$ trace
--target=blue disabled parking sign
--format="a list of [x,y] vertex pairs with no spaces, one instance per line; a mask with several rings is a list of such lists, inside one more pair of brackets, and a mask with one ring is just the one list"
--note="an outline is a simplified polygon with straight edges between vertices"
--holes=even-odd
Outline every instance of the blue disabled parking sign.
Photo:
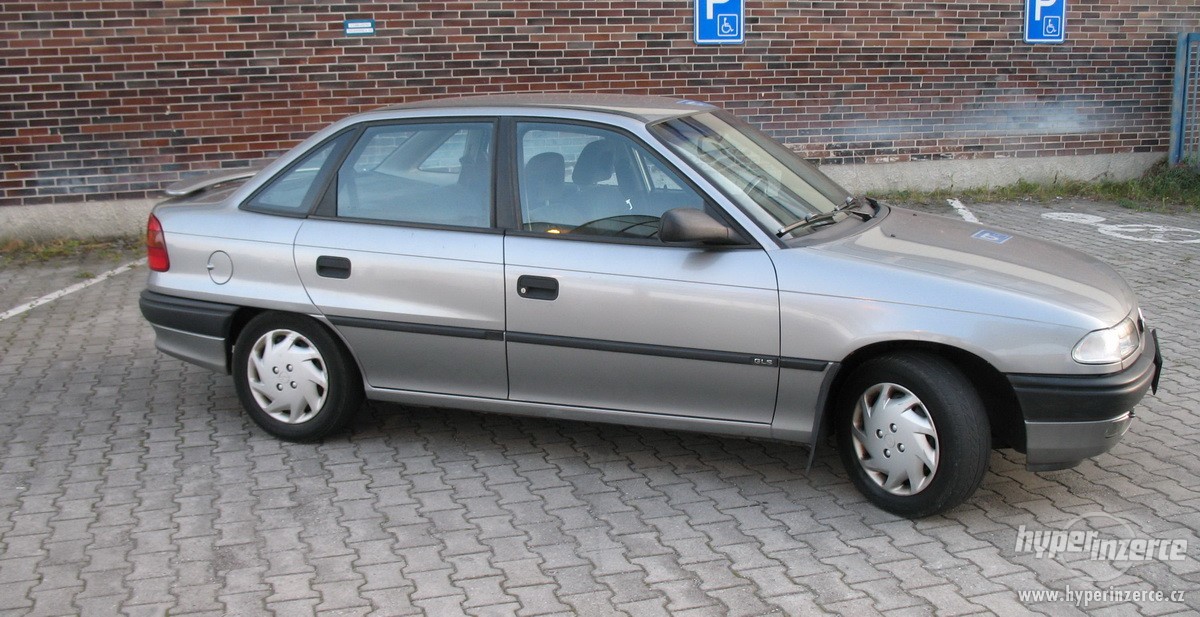
[[696,43],[701,45],[724,44],[744,44],[744,0],[693,0],[695,4],[694,38]]
[[1025,43],[1047,43],[1056,44],[1065,42],[1066,24],[1066,0],[1025,0],[1026,4],[1025,27]]

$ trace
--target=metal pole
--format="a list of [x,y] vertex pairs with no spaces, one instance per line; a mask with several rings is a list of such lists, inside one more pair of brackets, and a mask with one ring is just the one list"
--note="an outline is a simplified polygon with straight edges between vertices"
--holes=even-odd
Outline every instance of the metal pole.
[[1200,169],[1200,112],[1197,108],[1200,104],[1200,33],[1190,33],[1187,38],[1187,79],[1185,99],[1181,121],[1183,125],[1183,136],[1181,148],[1181,162]]
[[1187,84],[1190,44],[1189,35],[1185,33],[1178,34],[1174,81],[1170,136],[1169,163],[1173,165],[1180,163],[1183,157],[1186,104]]

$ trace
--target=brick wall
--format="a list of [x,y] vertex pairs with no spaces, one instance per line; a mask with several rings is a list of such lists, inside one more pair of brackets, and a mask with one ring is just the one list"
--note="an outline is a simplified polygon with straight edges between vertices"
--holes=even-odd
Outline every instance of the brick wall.
[[[1175,32],[1200,30],[1196,0],[1071,0],[1067,45],[1034,47],[1020,41],[1024,2],[747,1],[747,41],[743,47],[698,47],[691,42],[691,1],[446,2],[334,3],[315,0],[117,0],[35,1],[3,0],[0,17],[0,205],[146,197],[189,170],[240,165],[278,153],[338,117],[383,105],[449,95],[555,90],[647,93],[717,102],[740,113],[810,158],[837,163],[1166,151]],[[344,37],[343,19],[374,17],[377,36]]]

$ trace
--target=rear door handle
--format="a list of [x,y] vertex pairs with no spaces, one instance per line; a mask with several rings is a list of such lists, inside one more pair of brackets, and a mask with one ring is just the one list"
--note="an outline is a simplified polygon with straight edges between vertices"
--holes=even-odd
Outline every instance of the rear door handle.
[[518,292],[519,296],[525,298],[552,301],[558,297],[559,284],[557,280],[553,278],[525,275],[518,277]]
[[351,262],[348,258],[329,256],[319,256],[316,261],[316,271],[319,276],[327,278],[344,279],[349,279],[351,272]]

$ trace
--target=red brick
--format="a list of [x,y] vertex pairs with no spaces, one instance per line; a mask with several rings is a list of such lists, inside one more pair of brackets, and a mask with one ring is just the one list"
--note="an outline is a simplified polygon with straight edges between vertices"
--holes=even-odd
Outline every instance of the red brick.
[[[600,2],[383,3],[358,5],[362,12],[343,15],[344,5],[280,3],[276,0],[230,0],[225,3],[27,0],[0,4],[0,124],[11,131],[0,142],[0,167],[7,169],[0,204],[45,203],[78,198],[7,180],[36,177],[39,162],[62,158],[104,181],[87,198],[144,197],[186,172],[277,154],[334,119],[382,105],[449,95],[545,91],[628,92],[706,100],[730,105],[805,156],[827,163],[960,158],[1025,157],[1166,150],[1175,33],[1200,28],[1194,0],[1164,0],[1134,9],[1116,0],[1073,4],[1067,44],[1034,47],[1021,42],[1022,10],[1012,0],[958,4],[870,0],[804,3],[769,0],[748,4],[746,46],[701,48],[691,43],[692,1]],[[343,18],[374,16],[380,34],[350,39],[340,33]],[[110,166],[130,170],[124,174],[99,173]]]

